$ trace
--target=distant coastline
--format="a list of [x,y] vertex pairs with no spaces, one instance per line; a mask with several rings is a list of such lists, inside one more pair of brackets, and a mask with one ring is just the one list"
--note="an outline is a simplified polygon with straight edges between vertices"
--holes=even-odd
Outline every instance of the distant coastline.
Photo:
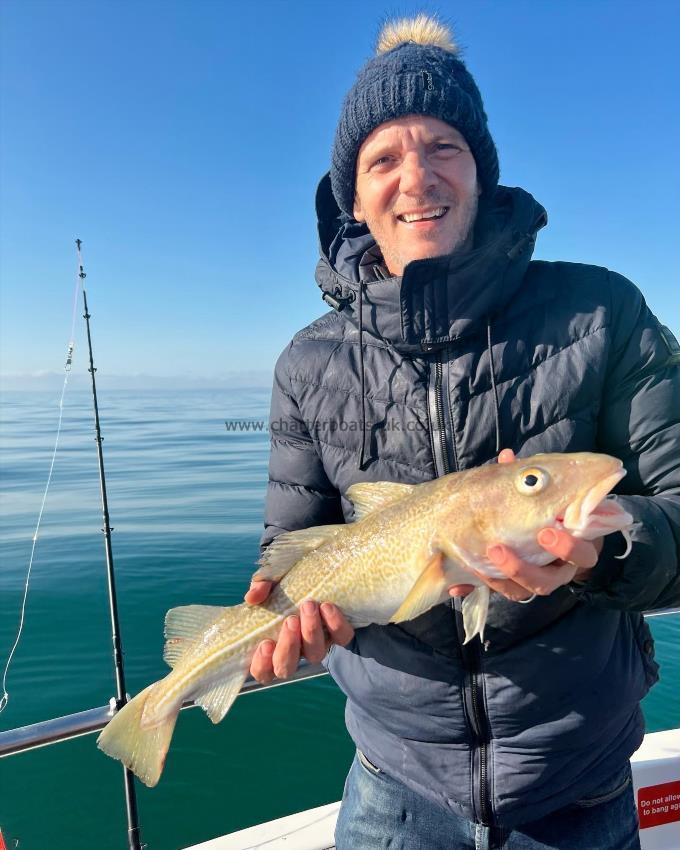
[[[132,375],[118,375],[97,371],[97,385],[103,389],[140,390],[158,389],[163,390],[206,389],[254,388],[271,389],[273,373],[265,370],[239,372],[226,372],[219,376],[163,375],[136,374]],[[63,371],[23,374],[0,374],[0,393],[11,391],[52,391],[61,389],[64,375]],[[89,388],[89,373],[73,370],[69,380],[69,387],[76,390]]]

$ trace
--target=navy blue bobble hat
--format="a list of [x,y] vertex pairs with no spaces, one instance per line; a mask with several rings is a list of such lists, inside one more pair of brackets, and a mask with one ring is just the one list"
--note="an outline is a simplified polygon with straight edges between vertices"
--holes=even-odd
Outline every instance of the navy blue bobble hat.
[[420,14],[415,18],[396,21],[385,26],[379,37],[376,55],[361,70],[354,85],[345,98],[336,132],[332,153],[331,178],[333,193],[341,210],[351,216],[354,202],[357,155],[362,143],[374,129],[383,123],[406,115],[419,114],[435,117],[455,127],[465,138],[475,159],[479,182],[484,196],[489,197],[495,192],[499,176],[499,165],[495,145],[489,132],[481,95],[472,76],[459,56],[448,29],[434,19]]

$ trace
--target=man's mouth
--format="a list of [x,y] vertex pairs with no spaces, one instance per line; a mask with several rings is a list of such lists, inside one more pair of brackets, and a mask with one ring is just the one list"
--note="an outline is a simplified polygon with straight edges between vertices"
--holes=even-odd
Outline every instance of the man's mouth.
[[416,222],[441,219],[449,210],[449,206],[442,206],[433,209],[414,212],[403,213],[397,216],[399,220],[405,223],[412,223]]

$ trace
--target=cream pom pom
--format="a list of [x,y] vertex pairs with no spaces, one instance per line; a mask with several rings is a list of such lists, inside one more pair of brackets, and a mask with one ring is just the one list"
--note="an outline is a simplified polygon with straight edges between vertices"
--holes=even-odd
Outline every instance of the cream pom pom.
[[379,36],[376,49],[377,54],[385,53],[404,43],[410,42],[422,45],[432,45],[455,54],[458,53],[458,49],[448,28],[434,18],[424,14],[420,14],[413,18],[404,18],[391,21],[385,24]]

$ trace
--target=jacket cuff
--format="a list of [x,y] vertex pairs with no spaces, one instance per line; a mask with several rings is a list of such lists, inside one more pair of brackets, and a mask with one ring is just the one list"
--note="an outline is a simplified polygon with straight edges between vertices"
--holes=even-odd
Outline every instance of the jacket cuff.
[[625,552],[625,543],[622,533],[606,535],[600,556],[587,581],[582,583],[572,582],[569,589],[583,601],[596,606],[624,610],[643,611],[653,609],[668,587],[673,584],[677,569],[677,555],[673,539],[665,521],[661,522],[660,512],[644,498],[617,496],[617,500],[635,519],[631,532],[633,543],[632,549],[626,558],[616,558]]
[[[615,557],[625,552],[626,542],[621,532],[615,532],[604,537],[603,546],[596,565],[590,571],[588,577],[585,581],[572,581],[568,586],[571,592],[584,601],[591,603],[595,602],[598,595],[605,594],[609,587],[621,578],[624,561]],[[632,551],[628,557],[633,556]]]

